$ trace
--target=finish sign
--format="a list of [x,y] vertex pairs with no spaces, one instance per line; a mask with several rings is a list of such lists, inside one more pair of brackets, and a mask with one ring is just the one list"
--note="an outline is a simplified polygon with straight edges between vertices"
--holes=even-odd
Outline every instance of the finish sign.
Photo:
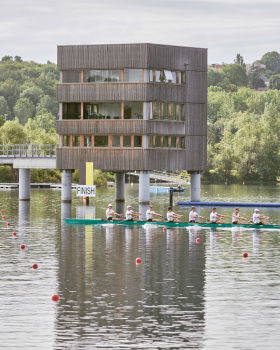
[[94,185],[77,185],[76,188],[76,196],[96,197],[96,186]]

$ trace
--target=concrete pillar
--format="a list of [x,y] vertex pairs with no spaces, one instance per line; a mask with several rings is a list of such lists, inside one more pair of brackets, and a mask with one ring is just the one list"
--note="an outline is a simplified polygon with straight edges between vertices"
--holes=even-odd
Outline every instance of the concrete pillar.
[[150,175],[149,171],[140,171],[139,174],[139,204],[142,205],[149,205],[150,199]]
[[200,202],[200,173],[198,172],[192,172],[190,173],[191,177],[191,196],[190,201],[199,202]]
[[72,199],[72,171],[70,170],[63,170],[62,173],[62,184],[61,199],[62,203],[71,203]]
[[26,201],[30,201],[30,169],[20,168],[19,169],[19,200]]
[[115,172],[115,204],[116,202],[115,212],[119,213],[120,214],[125,213],[125,206],[124,208],[125,200],[125,173],[121,172],[117,172],[116,174]]
[[71,205],[71,201],[70,203],[68,202],[62,202],[61,205],[61,219],[67,218],[71,218],[72,217],[71,214],[71,209],[72,211]]

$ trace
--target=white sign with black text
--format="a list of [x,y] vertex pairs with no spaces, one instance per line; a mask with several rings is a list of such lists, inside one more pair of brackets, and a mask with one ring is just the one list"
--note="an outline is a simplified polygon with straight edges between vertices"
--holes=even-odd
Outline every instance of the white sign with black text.
[[77,185],[76,188],[76,196],[94,197],[96,197],[96,186],[94,185]]

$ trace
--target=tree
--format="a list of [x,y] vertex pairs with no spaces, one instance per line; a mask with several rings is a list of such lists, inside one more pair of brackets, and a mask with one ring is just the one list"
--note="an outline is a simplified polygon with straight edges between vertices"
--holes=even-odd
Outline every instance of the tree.
[[11,112],[8,105],[6,100],[5,100],[4,96],[0,96],[0,115],[4,115],[2,116],[6,115],[4,114],[11,115]]
[[13,57],[11,56],[5,55],[7,56],[4,56],[2,57],[1,62],[13,62]]
[[256,90],[260,87],[264,87],[266,86],[264,82],[260,77],[260,75],[263,73],[257,72],[253,72],[249,77],[249,87]]
[[208,87],[213,86],[221,86],[221,85],[223,82],[224,78],[223,74],[219,71],[214,69],[210,69],[209,68],[207,77],[208,83]]
[[15,56],[14,58],[14,62],[19,62],[19,63],[23,62],[23,61],[20,56]]
[[275,90],[280,90],[280,74],[276,75],[274,75],[269,78],[269,89],[273,90],[277,89]]
[[11,144],[21,144],[26,143],[26,136],[27,136],[23,126],[20,124],[18,119],[17,118],[13,121],[7,121],[0,129],[0,139],[1,143],[6,145]]
[[234,61],[235,63],[241,65],[243,67],[245,67],[245,65],[243,57],[238,53],[236,56],[236,59]]
[[18,118],[20,123],[23,125],[26,123],[29,118],[33,118],[35,111],[35,107],[33,103],[28,99],[26,98],[20,98],[16,103],[15,107],[14,108],[14,116]]
[[222,72],[228,80],[229,82],[225,85],[232,84],[233,84],[237,86],[247,86],[248,80],[246,72],[246,70],[244,67],[240,66],[240,64],[235,63],[233,64],[229,64],[225,66],[222,68]]
[[36,115],[34,119],[34,124],[35,122],[36,127],[41,128],[46,131],[49,132],[56,132],[55,125],[56,127],[56,118],[50,113],[45,109],[42,109],[39,114]]
[[262,57],[260,61],[261,63],[266,65],[266,67],[274,72],[279,66],[280,68],[280,54],[276,51],[271,51],[273,52],[268,52],[262,56]]
[[37,105],[41,98],[44,94],[42,89],[36,86],[32,86],[27,88],[20,94],[20,98],[26,98],[30,100],[35,106]]
[[45,96],[42,96],[39,102],[36,107],[37,114],[40,113],[41,110],[45,109],[54,116],[58,116],[59,110],[59,105],[57,101],[53,98],[47,95],[43,95]]

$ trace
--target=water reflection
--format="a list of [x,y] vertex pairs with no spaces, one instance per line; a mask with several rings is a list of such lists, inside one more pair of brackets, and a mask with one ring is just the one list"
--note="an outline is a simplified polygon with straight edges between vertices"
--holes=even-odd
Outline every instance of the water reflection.
[[70,203],[63,203],[65,202],[61,203],[61,217],[62,219],[67,218],[71,218],[71,214],[72,204]]
[[[194,255],[189,253],[189,237],[179,229],[163,231],[147,224],[144,228],[118,227],[107,224],[98,228],[81,227],[67,230],[69,244],[61,243],[61,257],[59,277],[59,284],[62,296],[57,316],[57,348],[80,346],[85,345],[84,341],[90,336],[91,342],[97,348],[121,348],[125,347],[136,348],[135,344],[139,343],[149,349],[154,349],[154,343],[161,348],[184,348],[188,344],[197,344],[202,341],[204,322],[203,312],[204,256],[202,249]],[[139,265],[134,264],[138,256],[143,262]],[[77,328],[80,332],[76,338]],[[197,330],[201,328],[198,336]]]

